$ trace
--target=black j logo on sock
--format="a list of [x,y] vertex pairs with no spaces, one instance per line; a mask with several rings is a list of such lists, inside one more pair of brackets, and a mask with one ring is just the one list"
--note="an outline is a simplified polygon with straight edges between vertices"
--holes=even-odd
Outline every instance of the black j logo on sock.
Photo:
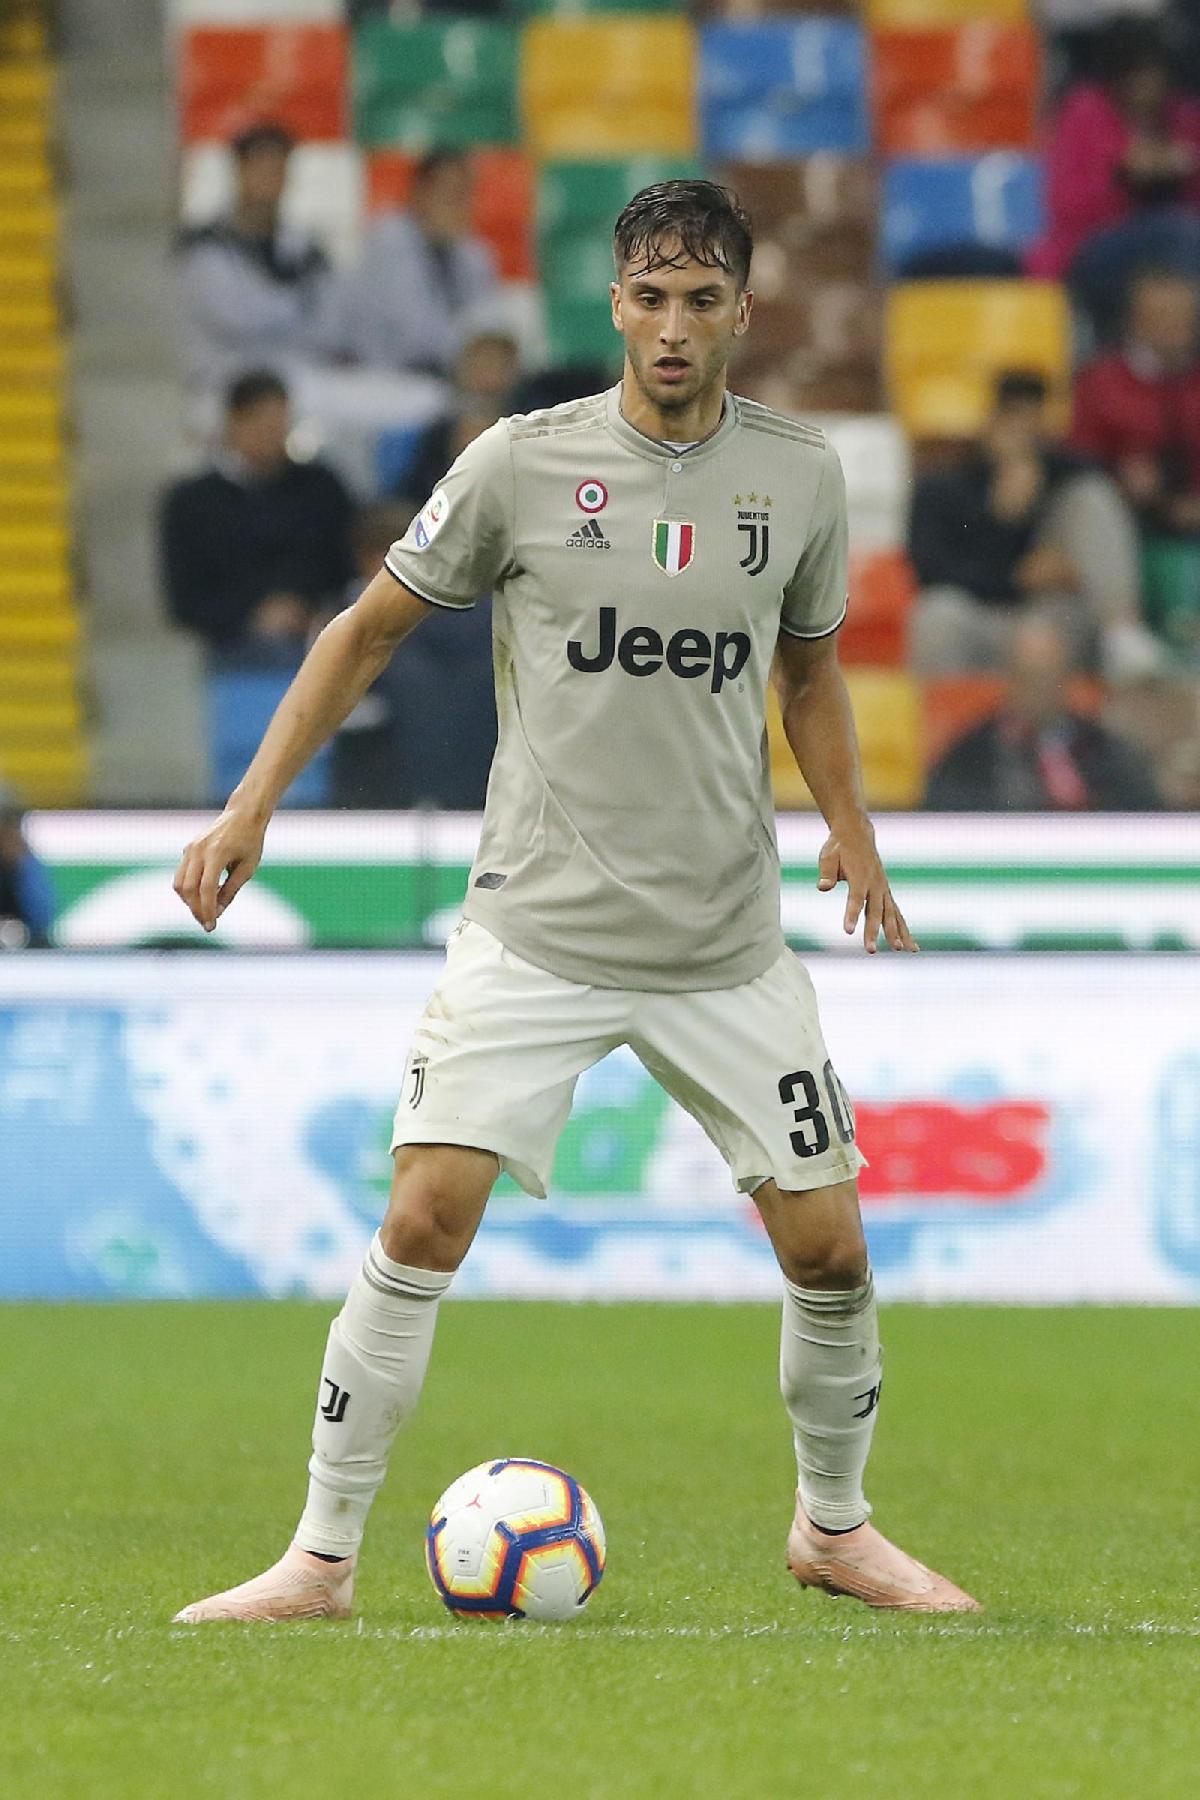
[[330,1378],[325,1377],[322,1384],[330,1389],[328,1398],[319,1406],[321,1414],[329,1423],[340,1423],[344,1419],[350,1398],[349,1391],[341,1388]]

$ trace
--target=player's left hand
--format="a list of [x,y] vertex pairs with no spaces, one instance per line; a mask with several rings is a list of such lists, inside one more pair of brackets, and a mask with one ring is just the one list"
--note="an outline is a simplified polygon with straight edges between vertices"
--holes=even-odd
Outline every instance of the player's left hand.
[[817,887],[822,892],[831,891],[842,879],[847,883],[848,894],[843,924],[846,934],[853,934],[861,916],[863,920],[863,940],[868,953],[876,952],[881,929],[887,943],[896,950],[918,951],[919,947],[893,898],[884,868],[875,844],[873,828],[867,822],[863,828],[842,834],[831,832],[820,853]]

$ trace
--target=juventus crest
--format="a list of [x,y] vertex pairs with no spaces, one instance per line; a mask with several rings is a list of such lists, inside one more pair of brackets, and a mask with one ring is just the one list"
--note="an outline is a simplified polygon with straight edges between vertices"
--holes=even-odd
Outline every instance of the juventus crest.
[[754,492],[744,499],[740,494],[733,498],[737,512],[737,530],[746,539],[744,552],[739,561],[739,565],[749,576],[758,576],[766,568],[770,552],[770,525],[769,512],[772,502],[769,495],[761,498]]

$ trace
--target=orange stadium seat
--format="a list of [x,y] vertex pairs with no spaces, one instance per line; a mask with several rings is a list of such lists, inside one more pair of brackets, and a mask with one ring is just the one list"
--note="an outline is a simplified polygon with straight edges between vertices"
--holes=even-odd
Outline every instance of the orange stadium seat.
[[337,23],[247,28],[196,27],[181,35],[179,79],[180,130],[185,143],[227,139],[256,119],[278,121],[301,140],[330,141],[349,136],[348,83],[348,35],[345,27]]
[[634,17],[614,16],[533,20],[521,35],[521,81],[525,139],[533,155],[541,159],[600,161],[641,154],[692,155],[696,148],[695,83],[696,40],[689,20],[665,14]]
[[896,549],[851,557],[849,611],[838,638],[841,660],[847,664],[901,667],[906,661],[909,618],[916,595],[915,576],[904,551]]
[[1035,145],[1041,72],[1040,42],[1031,26],[977,22],[956,29],[880,31],[874,38],[873,79],[879,145],[887,156],[940,155],[1003,149],[1029,149]]
[[[923,767],[927,772],[952,745],[997,708],[1003,697],[1006,684],[1004,675],[972,673],[952,676],[927,677],[921,683],[921,751]],[[1086,676],[1074,676],[1069,683],[1069,698],[1074,709],[1091,717],[1098,714],[1105,701],[1105,688],[1097,678]]]
[[1056,283],[1002,280],[994,281],[941,281],[902,283],[889,291],[884,339],[886,369],[892,405],[911,438],[974,437],[987,417],[997,373],[1014,368],[1039,370],[1047,377],[1060,417],[1066,417],[1070,361],[1070,312],[1064,292]]
[[[502,278],[510,280],[529,280],[534,273],[533,229],[536,207],[534,168],[529,157],[519,149],[496,147],[473,150],[470,154],[474,176],[473,221],[476,231],[494,250]],[[367,155],[367,207],[369,213],[405,206],[418,156],[403,151],[380,150]]]

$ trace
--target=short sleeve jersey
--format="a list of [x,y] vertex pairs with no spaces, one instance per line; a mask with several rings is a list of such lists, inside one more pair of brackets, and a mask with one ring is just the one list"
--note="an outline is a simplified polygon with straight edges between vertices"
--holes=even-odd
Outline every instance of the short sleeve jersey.
[[394,577],[432,605],[463,608],[491,589],[499,738],[464,911],[525,960],[581,984],[663,991],[732,987],[763,974],[780,953],[779,868],[765,731],[766,690],[778,633],[814,639],[836,631],[846,610],[847,536],[844,484],[837,457],[820,431],[730,394],[718,430],[685,453],[648,438],[624,420],[619,385],[605,394],[497,423],[466,449],[385,561]]

